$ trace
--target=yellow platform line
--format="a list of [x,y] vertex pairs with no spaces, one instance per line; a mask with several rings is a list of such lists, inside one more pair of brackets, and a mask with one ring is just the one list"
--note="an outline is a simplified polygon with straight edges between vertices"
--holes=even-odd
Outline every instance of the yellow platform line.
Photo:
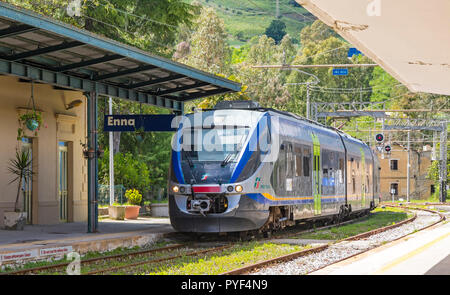
[[446,233],[446,234],[424,245],[419,248],[404,255],[398,258],[392,262],[388,264],[373,274],[381,274],[401,263],[424,251],[440,241],[450,236],[450,233]]

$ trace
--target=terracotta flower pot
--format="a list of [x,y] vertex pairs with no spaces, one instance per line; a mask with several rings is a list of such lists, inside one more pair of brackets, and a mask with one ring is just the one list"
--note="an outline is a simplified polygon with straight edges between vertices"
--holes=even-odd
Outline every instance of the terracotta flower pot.
[[137,219],[137,218],[139,214],[140,206],[126,206],[125,214],[125,218],[128,219]]

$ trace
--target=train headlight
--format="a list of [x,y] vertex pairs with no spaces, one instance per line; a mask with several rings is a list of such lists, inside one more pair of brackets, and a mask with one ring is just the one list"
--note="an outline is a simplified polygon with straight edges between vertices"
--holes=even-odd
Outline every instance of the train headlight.
[[176,185],[175,184],[172,188],[172,190],[174,193],[178,193],[179,191],[179,187]]
[[232,192],[234,190],[233,185],[232,187],[231,185],[227,187],[227,191],[230,192]]
[[240,185],[236,185],[235,188],[236,192],[242,192],[243,191],[243,187]]
[[179,190],[180,192],[181,193],[185,193],[186,189],[186,188],[182,186],[182,188],[181,186]]

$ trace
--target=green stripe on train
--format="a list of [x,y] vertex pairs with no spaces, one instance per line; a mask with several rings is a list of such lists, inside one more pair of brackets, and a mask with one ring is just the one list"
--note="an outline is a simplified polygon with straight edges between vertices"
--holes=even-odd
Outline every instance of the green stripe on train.
[[313,184],[314,206],[314,214],[317,215],[321,214],[321,168],[320,161],[320,142],[318,137],[314,133],[310,133],[313,141]]

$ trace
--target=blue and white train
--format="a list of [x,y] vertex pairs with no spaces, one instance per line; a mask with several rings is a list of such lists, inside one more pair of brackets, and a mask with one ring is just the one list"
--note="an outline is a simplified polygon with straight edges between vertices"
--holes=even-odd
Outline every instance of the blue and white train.
[[221,102],[213,109],[186,115],[174,136],[168,186],[169,198],[169,213],[172,226],[179,232],[213,233],[252,231],[268,232],[311,219],[321,218],[336,219],[355,213],[366,213],[378,205],[380,192],[379,185],[380,166],[376,156],[366,144],[344,133],[290,113],[259,107],[257,103],[246,101]]

